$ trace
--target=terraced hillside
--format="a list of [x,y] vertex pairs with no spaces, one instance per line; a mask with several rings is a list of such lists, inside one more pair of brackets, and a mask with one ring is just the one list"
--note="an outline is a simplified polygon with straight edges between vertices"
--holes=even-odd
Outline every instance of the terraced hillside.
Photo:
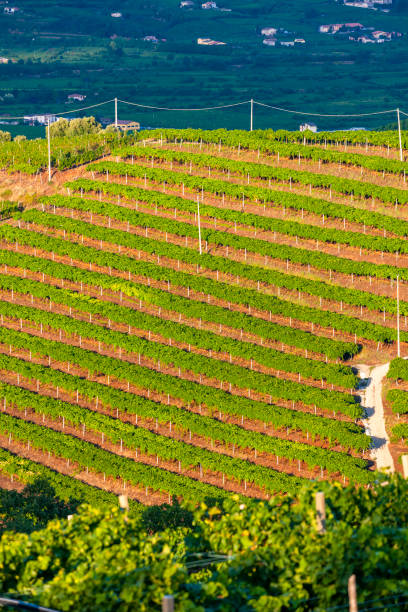
[[[54,195],[39,195],[35,202],[0,226],[0,425],[1,469],[18,483],[46,470],[56,484],[57,492],[72,490],[100,505],[114,493],[126,491],[135,503],[160,504],[175,496],[188,499],[220,498],[232,493],[264,499],[277,492],[295,492],[304,479],[328,479],[365,484],[374,480],[375,459],[370,453],[371,431],[358,372],[358,364],[379,365],[397,356],[397,318],[396,282],[399,278],[401,350],[404,356],[408,345],[408,225],[405,162],[398,161],[395,147],[376,141],[371,151],[366,142],[354,142],[352,155],[337,142],[285,143],[256,133],[149,131],[133,144],[118,148],[110,157],[83,168],[62,187],[63,172],[54,177]],[[403,449],[393,448],[395,460]],[[399,425],[408,426],[402,414]]]

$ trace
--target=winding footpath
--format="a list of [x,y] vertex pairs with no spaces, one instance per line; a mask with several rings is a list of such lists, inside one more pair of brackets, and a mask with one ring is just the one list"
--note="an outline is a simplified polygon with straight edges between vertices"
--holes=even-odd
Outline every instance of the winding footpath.
[[363,380],[360,392],[362,396],[362,403],[366,411],[366,417],[363,421],[367,434],[371,436],[372,440],[372,445],[371,458],[376,461],[376,465],[377,469],[393,473],[395,469],[393,460],[389,448],[390,441],[385,426],[384,409],[382,401],[382,381],[387,374],[391,363],[373,367],[359,364],[358,369],[360,376]]

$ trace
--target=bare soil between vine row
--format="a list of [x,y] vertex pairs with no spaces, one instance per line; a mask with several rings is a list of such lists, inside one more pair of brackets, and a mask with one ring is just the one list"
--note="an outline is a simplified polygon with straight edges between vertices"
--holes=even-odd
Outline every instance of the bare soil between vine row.
[[[300,374],[275,369],[261,364],[250,358],[250,345],[248,345],[248,358],[239,357],[226,352],[219,352],[201,348],[194,345],[174,340],[156,333],[152,333],[147,329],[127,325],[129,324],[115,322],[101,315],[91,315],[85,311],[77,310],[63,304],[51,302],[40,298],[31,299],[30,295],[0,290],[0,300],[57,314],[65,315],[77,320],[93,324],[125,334],[137,336],[158,344],[169,346],[200,355],[236,365],[271,376],[275,376],[296,382],[301,382],[310,386],[339,391],[346,391],[343,387],[329,384],[325,381],[305,377]],[[123,354],[128,354],[123,349]]]
[[[280,179],[266,179],[244,176],[237,171],[233,172],[224,171],[214,168],[207,171],[193,162],[184,164],[179,162],[154,159],[152,163],[139,158],[133,160],[131,164],[128,157],[125,161],[130,165],[137,165],[141,167],[163,169],[196,177],[216,179],[244,187],[248,186],[261,188],[306,197],[317,198],[329,204],[341,204],[351,208],[377,212],[391,217],[408,219],[408,210],[405,205],[386,202],[378,198],[365,198],[361,196],[347,195],[329,188],[316,187],[297,182],[295,174],[292,181],[286,182]],[[319,226],[342,230],[354,231],[384,237],[384,231],[368,226],[364,229],[363,224],[346,220],[345,224],[342,220],[325,216],[324,222],[321,215],[305,210],[299,219],[299,211],[269,202],[265,204],[249,199],[245,199],[245,211],[265,216],[283,219],[288,219]],[[213,194],[203,189],[206,196],[206,203],[217,201]],[[195,196],[198,191],[185,187],[183,195]],[[127,175],[128,185],[140,179]],[[170,193],[176,189],[176,185],[165,184]],[[225,196],[224,200],[236,205],[237,200]],[[147,179],[145,184],[162,185],[155,181]],[[224,156],[212,155],[218,159],[229,159]],[[392,232],[386,232],[386,237],[393,237]],[[168,147],[164,150],[175,150]],[[116,183],[116,178],[121,175],[114,175]],[[273,167],[279,169],[278,165]]]
[[[354,335],[332,329],[328,329],[306,321],[302,321],[279,315],[274,315],[270,313],[221,299],[185,288],[171,286],[171,293],[220,306],[235,311],[240,312],[282,325],[306,331],[329,338],[350,342],[357,340]],[[81,269],[90,270],[157,288],[170,291],[170,283],[114,270],[72,259],[67,256],[61,256],[32,247],[4,242],[0,244],[0,248],[4,248],[26,254],[77,267]],[[378,363],[379,353],[381,348],[381,359],[393,359],[397,349],[394,345],[387,345],[383,346],[367,339],[363,339],[362,343],[364,347],[365,362],[369,364],[374,357]],[[202,275],[217,281],[217,272],[208,271],[201,268],[198,273],[195,267],[180,264],[180,269],[175,261],[160,257],[159,262],[162,267],[183,271],[197,276]],[[234,276],[229,279],[232,284],[238,282],[240,286],[257,289],[257,284],[246,279],[238,278]],[[143,253],[143,258],[141,251],[135,251],[131,256],[137,259],[141,258],[145,261],[158,262],[154,256]],[[100,242],[89,239],[84,239],[84,244],[100,249]],[[279,289],[272,286],[271,294],[283,297]],[[111,245],[112,252],[118,252],[118,247]],[[121,254],[129,254],[123,248],[119,250]],[[106,250],[107,246],[103,245],[102,249]],[[264,294],[266,287],[262,287]]]
[[[388,186],[403,189],[407,188],[407,182],[404,182],[403,176],[388,173],[384,175],[380,172],[357,166],[341,164],[337,162],[321,162],[305,159],[302,156],[299,164],[299,158],[294,159],[290,159],[280,154],[278,159],[278,154],[261,154],[258,159],[258,151],[241,149],[238,153],[238,148],[223,146],[221,150],[224,156],[228,156],[228,159],[242,161],[251,161],[274,166],[287,168],[295,170],[303,170],[317,174],[322,174],[345,178],[353,179],[382,186]],[[213,155],[218,148],[218,144],[200,146],[198,143],[184,143],[184,150],[187,152],[193,152]]]
[[[296,476],[315,479],[322,477],[336,480],[336,475],[330,475],[318,468],[309,468],[303,461],[284,459],[265,452],[257,452],[252,449],[221,443],[187,431],[175,425],[159,423],[152,418],[132,417],[112,407],[104,405],[100,400],[97,404],[79,395],[78,400],[78,405],[93,411],[113,417],[123,422],[146,429],[159,435],[176,440],[211,451],[251,462],[251,463]],[[47,396],[56,398],[76,404],[76,394],[42,383],[38,385],[35,380],[29,380],[12,372],[1,371],[1,379],[11,384],[16,384],[20,386]],[[159,459],[161,466],[168,463],[170,467],[165,468],[186,475],[190,475],[187,471],[179,466],[177,461],[164,462]],[[157,465],[157,456],[138,453],[138,460],[153,465]],[[221,474],[212,473],[213,477],[218,480],[210,482],[224,488]],[[48,420],[45,416],[35,415],[38,424],[47,426]],[[233,481],[237,492],[245,494],[245,486]],[[101,434],[94,434],[93,442],[101,446]],[[282,431],[273,431],[273,437],[286,438]],[[9,413],[22,419],[22,413],[18,409]],[[83,428],[72,428],[78,433],[77,437],[83,437]],[[192,477],[201,478],[194,468]],[[135,451],[131,451],[131,459],[136,460]],[[255,496],[259,496],[259,488],[255,486]],[[260,426],[259,430],[265,435],[269,435]],[[116,387],[115,381],[110,381],[110,386]],[[59,425],[59,431],[63,431],[62,421]],[[344,481],[342,475],[337,475],[337,479]],[[65,434],[70,431],[65,423]],[[120,445],[111,444],[116,450]],[[229,420],[222,418],[224,422]],[[51,423],[57,423],[53,419]],[[199,413],[197,408],[194,412]],[[30,415],[30,420],[34,419]],[[91,435],[88,430],[87,435]]]

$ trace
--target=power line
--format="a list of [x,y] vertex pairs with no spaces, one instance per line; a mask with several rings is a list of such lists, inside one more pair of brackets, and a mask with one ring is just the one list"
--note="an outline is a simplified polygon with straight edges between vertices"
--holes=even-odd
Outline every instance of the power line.
[[[61,116],[69,114],[76,113],[105,105],[114,102],[114,99],[108,100],[101,103],[96,104],[81,108],[63,112],[59,113],[44,113],[46,115],[50,115]],[[0,116],[0,119],[15,120],[23,120],[31,115],[17,116],[10,116],[6,115],[4,116]],[[42,113],[35,113],[35,115],[41,115]]]
[[280,107],[270,105],[256,101],[254,101],[255,104],[275,110],[288,113],[304,115],[312,116],[327,117],[332,117],[330,118],[339,117],[363,117],[384,114],[393,113],[397,112],[397,109],[392,109],[388,110],[369,113],[353,114],[328,114],[316,113],[301,111],[287,109]]
[[144,108],[152,110],[173,111],[194,112],[221,109],[235,107],[251,103],[251,101],[249,100],[241,102],[224,105],[208,107],[198,108],[176,108],[160,107],[144,105],[136,103],[120,100],[117,101],[129,105],[135,106],[140,108]]
[[[197,112],[215,110],[219,110],[246,105],[251,105],[255,104],[262,107],[281,112],[299,115],[332,118],[365,117],[395,113],[399,109],[391,109],[382,111],[354,114],[327,114],[303,111],[276,106],[253,100],[247,100],[240,102],[214,106],[191,108],[180,108],[162,107],[137,103],[113,98],[103,102],[59,113],[45,113],[50,115],[63,116],[88,110],[112,103],[116,100],[121,103],[143,109],[174,112]],[[17,120],[22,120],[29,115],[23,116],[0,116],[0,119]],[[408,117],[408,114],[401,110],[400,113]]]

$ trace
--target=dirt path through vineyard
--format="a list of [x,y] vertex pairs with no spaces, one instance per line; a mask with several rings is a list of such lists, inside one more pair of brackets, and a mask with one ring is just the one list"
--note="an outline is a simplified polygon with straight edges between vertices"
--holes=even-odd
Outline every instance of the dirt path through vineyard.
[[381,470],[385,469],[390,472],[394,472],[395,470],[393,459],[389,448],[390,442],[385,426],[384,409],[382,399],[382,390],[383,380],[389,369],[390,363],[372,367],[365,365],[358,366],[359,372],[361,377],[367,383],[361,389],[363,404],[365,406],[367,417],[364,421],[367,434],[371,436],[372,440],[372,451],[371,456],[376,462],[377,469]]

